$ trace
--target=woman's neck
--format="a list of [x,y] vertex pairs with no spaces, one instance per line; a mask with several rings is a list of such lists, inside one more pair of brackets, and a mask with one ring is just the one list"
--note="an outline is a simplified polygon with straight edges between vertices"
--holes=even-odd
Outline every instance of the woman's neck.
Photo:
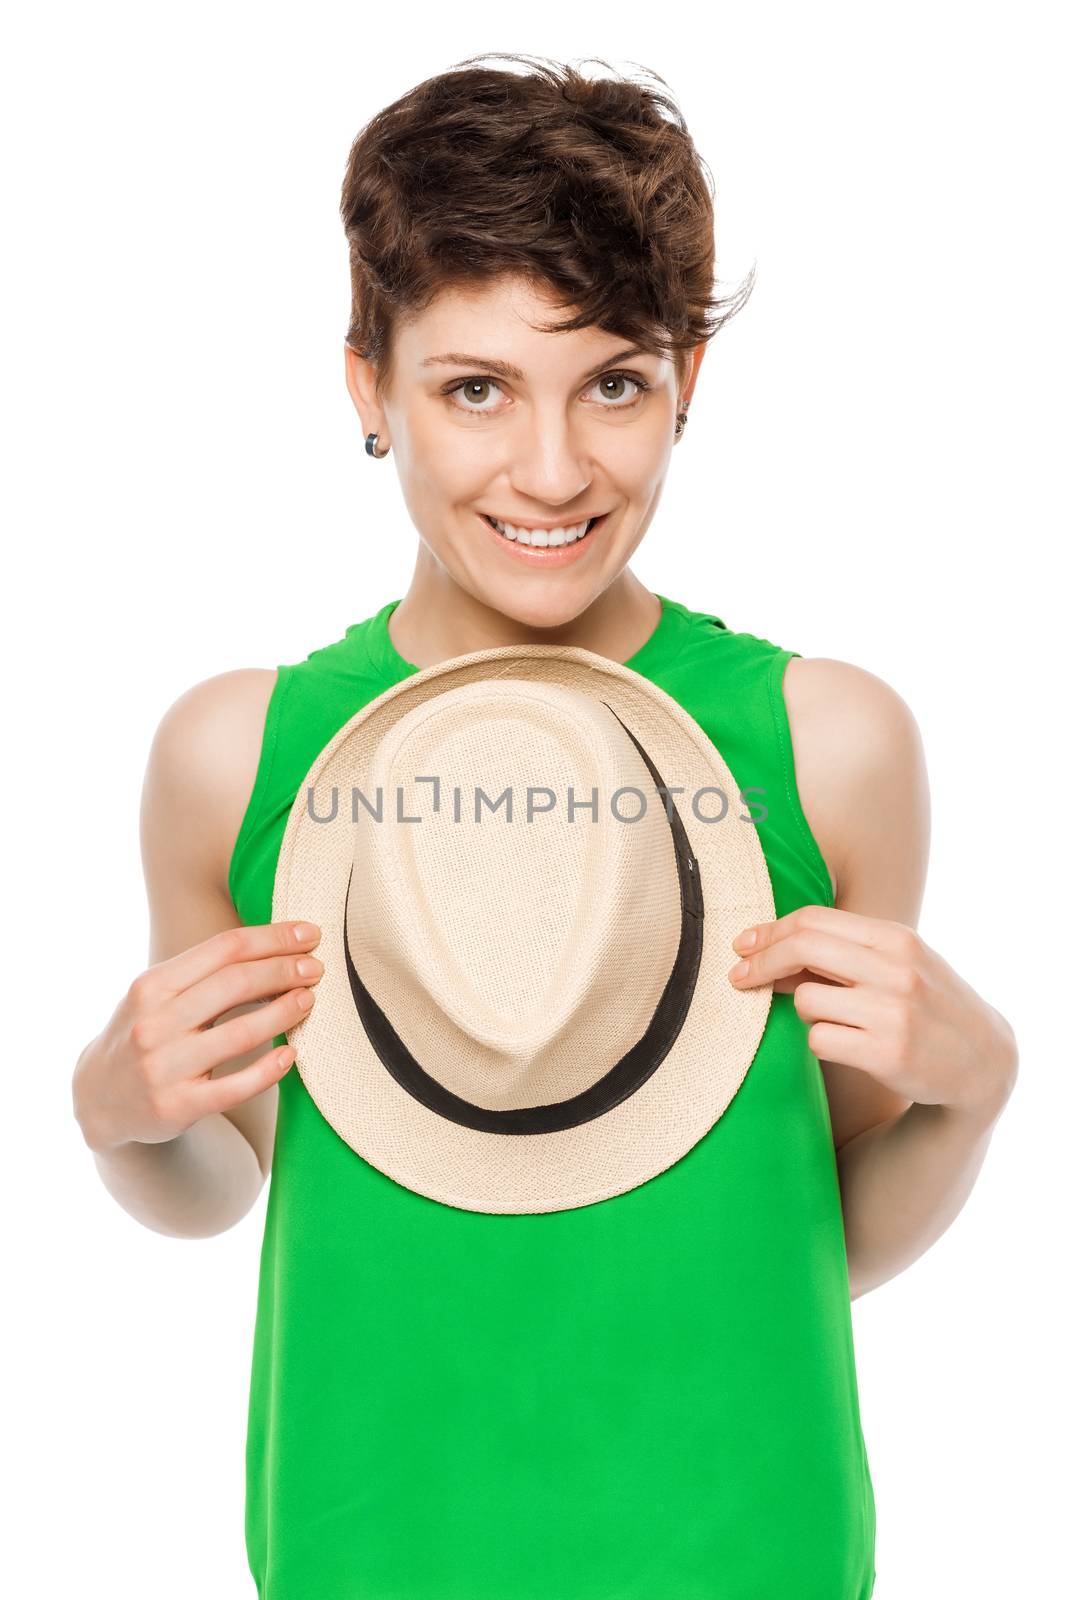
[[389,634],[402,658],[421,669],[472,651],[514,644],[555,644],[581,647],[622,663],[638,652],[656,628],[661,614],[660,600],[626,568],[577,616],[563,625],[548,627],[531,626],[477,600],[455,582],[436,561],[423,559],[428,553],[421,549],[409,590],[389,618]]

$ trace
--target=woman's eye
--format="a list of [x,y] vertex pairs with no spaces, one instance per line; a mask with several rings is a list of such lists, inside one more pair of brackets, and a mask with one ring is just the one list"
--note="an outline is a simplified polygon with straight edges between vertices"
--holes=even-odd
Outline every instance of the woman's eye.
[[[638,403],[642,393],[651,386],[637,375],[619,372],[605,374],[594,381],[594,386],[599,392],[600,398],[596,402],[605,410],[622,410]],[[494,414],[499,407],[487,405],[488,392],[498,388],[498,384],[486,375],[458,380],[443,392],[448,397],[457,396],[450,401],[456,408],[470,415],[481,413]],[[627,384],[639,392],[631,399],[625,398]]]
[[596,380],[597,386],[615,386],[609,389],[601,388],[602,396],[607,395],[610,400],[618,399],[625,394],[624,385],[630,384],[642,390],[648,387],[642,380],[620,373],[610,373]]
[[[445,392],[449,394],[462,394],[464,398],[472,401],[474,409],[483,410],[487,408],[484,402],[488,390],[497,388],[496,384],[490,378],[470,378],[461,381]],[[465,405],[459,409],[468,409]]]

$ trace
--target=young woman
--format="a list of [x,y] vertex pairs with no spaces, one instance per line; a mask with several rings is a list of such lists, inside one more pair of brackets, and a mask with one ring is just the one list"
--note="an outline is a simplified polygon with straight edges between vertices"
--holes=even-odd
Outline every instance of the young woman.
[[[900,1272],[942,1233],[965,1202],[1017,1073],[1012,1028],[915,934],[928,851],[928,793],[915,721],[894,690],[856,665],[799,656],[643,586],[627,565],[654,517],[673,450],[685,443],[707,340],[736,308],[714,297],[713,203],[683,119],[664,92],[522,58],[527,72],[467,64],[421,85],[372,119],[352,146],[341,200],[353,280],[346,377],[372,463],[391,456],[419,543],[409,589],[294,666],[228,672],[192,688],[163,717],[150,755],[143,800],[143,850],[151,916],[151,959],[75,1068],[74,1111],[110,1192],[149,1228],[192,1237],[219,1233],[247,1214],[271,1170],[248,1419],[246,1532],[251,1570],[265,1600],[545,1600],[743,1599],[865,1600],[874,1585],[874,1506],[856,1390],[849,1300]],[[315,1004],[317,927],[271,921],[273,875],[287,818],[315,756],[360,708],[408,675],[485,646],[547,642],[583,646],[655,681],[701,724],[739,782],[764,791],[759,831],[779,920],[737,933],[738,965],[723,981],[774,990],[761,1051],[731,1109],[684,1161],[609,1202],[541,1215],[489,1215],[428,1202],[359,1159],[320,1116],[280,1039]]]

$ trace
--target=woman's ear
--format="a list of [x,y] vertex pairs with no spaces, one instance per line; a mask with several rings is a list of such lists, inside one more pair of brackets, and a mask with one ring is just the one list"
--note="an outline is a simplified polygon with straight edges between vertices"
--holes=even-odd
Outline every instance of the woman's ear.
[[679,398],[687,403],[691,401],[699,370],[707,349],[707,341],[695,347],[689,354],[687,367],[685,371],[683,385]]
[[[344,348],[345,355],[346,385],[359,415],[364,436],[372,432],[380,434],[384,420],[384,416],[377,390],[377,381],[376,367],[346,341]],[[384,447],[389,442],[380,440],[380,446]]]

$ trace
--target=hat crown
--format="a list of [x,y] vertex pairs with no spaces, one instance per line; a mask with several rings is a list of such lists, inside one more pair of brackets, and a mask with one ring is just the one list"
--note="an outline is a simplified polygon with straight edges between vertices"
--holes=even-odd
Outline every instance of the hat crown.
[[457,686],[415,705],[388,730],[374,749],[352,827],[353,866],[346,925],[351,958],[369,992],[389,1015],[403,1019],[397,1030],[414,1057],[438,1062],[437,1077],[453,1092],[486,1107],[505,1108],[578,1094],[599,1076],[605,1059],[620,1057],[641,1037],[671,972],[680,939],[681,903],[675,848],[665,805],[641,752],[614,712],[593,694],[549,682],[489,677]]

